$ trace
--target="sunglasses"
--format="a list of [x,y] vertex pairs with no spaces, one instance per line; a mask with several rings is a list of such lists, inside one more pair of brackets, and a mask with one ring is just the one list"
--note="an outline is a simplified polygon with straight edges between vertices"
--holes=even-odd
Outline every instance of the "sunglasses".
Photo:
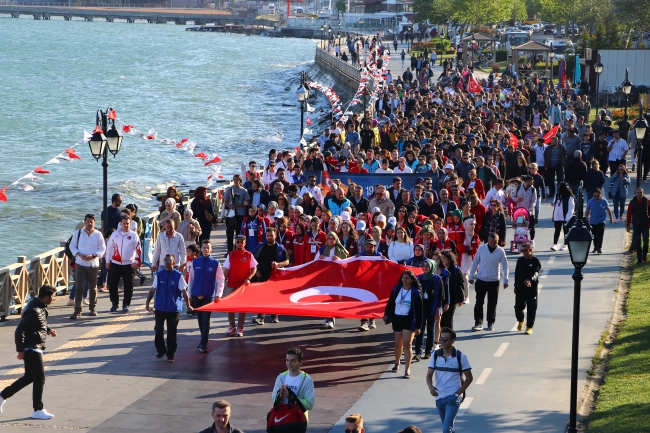
[[354,430],[349,429],[345,429],[344,432],[347,433],[359,433],[361,432],[357,429],[352,429]]
[[450,341],[452,339],[449,337],[441,337],[440,336],[439,341],[446,342]]

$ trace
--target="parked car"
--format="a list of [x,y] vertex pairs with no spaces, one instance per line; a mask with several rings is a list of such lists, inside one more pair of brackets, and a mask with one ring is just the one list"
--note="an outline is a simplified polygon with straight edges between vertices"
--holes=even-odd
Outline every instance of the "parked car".
[[532,37],[534,31],[531,25],[523,25],[519,27],[521,31],[528,33],[530,37],[531,36]]
[[557,37],[564,37],[566,34],[565,30],[565,26],[561,26],[560,29],[555,29],[554,34]]
[[551,24],[546,24],[543,29],[543,34],[545,35],[550,34],[554,34],[555,32],[555,25]]

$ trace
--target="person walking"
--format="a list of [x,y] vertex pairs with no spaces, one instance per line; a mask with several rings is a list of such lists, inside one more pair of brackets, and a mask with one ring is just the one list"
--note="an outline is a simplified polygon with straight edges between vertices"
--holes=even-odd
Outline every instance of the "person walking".
[[613,216],[607,200],[602,199],[602,190],[598,188],[593,192],[593,197],[587,202],[585,217],[589,220],[594,238],[594,248],[593,253],[602,254],[602,247],[604,235],[606,219],[607,215],[609,215],[610,224],[613,224]]
[[515,273],[514,289],[515,297],[515,315],[518,323],[517,330],[522,331],[524,324],[524,310],[527,310],[526,335],[532,335],[536,314],[538,298],[538,280],[541,267],[541,263],[537,257],[533,256],[533,246],[528,242],[524,242],[521,247],[522,257],[519,257],[516,264]]
[[[457,264],[457,259],[455,254],[450,250],[444,250],[439,252],[434,252],[434,255],[439,253],[442,268],[441,272],[441,276],[447,289],[449,294],[449,298],[448,302],[449,308],[442,314],[439,326],[454,329],[453,323],[455,311],[464,304],[465,277]],[[425,353],[425,358],[429,357]]]
[[158,235],[154,249],[151,269],[155,273],[160,265],[164,266],[163,259],[168,254],[172,254],[174,257],[175,266],[182,271],[184,270],[186,260],[185,251],[185,240],[182,234],[175,230],[176,226],[174,220],[167,220],[164,225],[165,230]]
[[[210,240],[203,240],[201,246],[202,255],[192,261],[192,266],[190,271],[188,283],[191,300],[191,305],[193,309],[212,303],[217,298],[221,298],[224,290],[224,275],[219,261],[211,256],[212,247]],[[208,353],[207,347],[210,329],[210,324],[211,312],[196,311],[196,315],[201,336],[201,340],[197,347],[201,353]]]
[[56,297],[56,288],[50,285],[44,285],[39,289],[38,296],[32,299],[23,310],[21,321],[16,327],[14,335],[17,359],[24,361],[25,375],[17,380],[0,392],[0,413],[2,413],[5,402],[14,395],[29,384],[33,384],[33,391],[32,395],[34,411],[30,418],[46,420],[55,417],[44,408],[42,398],[45,381],[45,375],[43,359],[44,344],[47,336],[56,337],[58,333],[47,325],[47,319],[48,315],[47,306],[51,304]]
[[575,210],[575,197],[571,189],[566,182],[561,182],[558,186],[558,191],[552,204],[553,208],[553,220],[555,228],[553,240],[553,244],[551,247],[551,251],[565,251],[568,247],[563,243],[560,248],[557,247],[561,229],[566,236],[566,224],[573,215]]
[[[106,267],[108,270],[108,285],[110,298],[112,305],[110,312],[117,311],[119,304],[119,299],[118,286],[120,279],[123,279],[124,289],[123,307],[122,309],[124,313],[128,312],[132,298],[133,292],[133,280],[134,270],[138,268],[141,264],[141,244],[136,232],[130,229],[131,222],[130,217],[122,214],[120,228],[111,235],[107,243],[106,250]],[[171,225],[174,222],[170,221],[165,224]],[[151,267],[154,272],[156,267]],[[181,235],[181,244],[183,243]]]
[[[276,242],[276,227],[269,227],[266,232],[266,242],[258,246],[253,255],[258,264],[256,273],[253,282],[264,282],[269,280],[274,269],[285,267],[289,265],[289,256],[287,251],[284,246]],[[265,314],[258,314],[253,323],[257,325],[264,325]],[[279,318],[277,314],[272,314],[272,323],[279,323]]]
[[399,369],[402,352],[404,353],[405,374],[404,379],[410,379],[410,367],[412,359],[412,344],[414,336],[421,333],[423,309],[422,289],[420,283],[412,271],[407,270],[402,273],[399,283],[393,289],[386,305],[383,320],[386,324],[391,323],[395,338],[394,349],[395,362],[391,371],[396,373]]
[[526,175],[521,177],[523,183],[517,187],[514,199],[516,208],[524,208],[528,211],[530,216],[529,221],[529,235],[532,245],[534,245],[535,231],[536,220],[535,217],[535,208],[537,201],[537,191],[533,184],[534,180],[532,176]]
[[[157,272],[147,297],[145,309],[151,313],[150,302],[155,297],[154,303],[155,327],[155,345],[157,352],[156,358],[160,359],[167,354],[167,362],[173,363],[175,359],[175,352],[177,348],[177,329],[182,309],[182,303],[184,299],[189,313],[193,312],[187,293],[187,285],[181,272],[174,268],[174,258],[172,254],[167,254],[164,259],[165,268]],[[167,325],[167,343],[165,346],[164,333],[165,321]]]
[[625,166],[626,162],[626,156],[628,152],[628,145],[626,141],[620,137],[620,130],[613,130],[613,139],[609,143],[607,148],[608,154],[608,164],[609,164],[611,173],[614,173],[621,165]]
[[[246,248],[246,235],[238,234],[235,240],[235,249],[227,257],[223,265],[226,288],[224,292],[224,297],[229,295],[241,287],[249,284],[257,271],[257,262],[251,253]],[[227,336],[232,336],[243,337],[244,333],[244,326],[246,317],[246,313],[239,313],[237,326],[235,326],[235,313],[228,312],[229,327],[226,333]],[[214,301],[218,301],[219,297]]]
[[554,196],[556,191],[555,186],[555,179],[559,183],[564,181],[564,168],[567,155],[565,147],[559,145],[559,141],[557,137],[553,137],[550,146],[548,146],[544,152],[544,163],[547,173],[547,179],[546,184],[549,189],[549,196]]
[[304,359],[302,350],[296,347],[286,350],[286,363],[287,371],[279,374],[275,381],[272,393],[272,401],[274,404],[278,396],[282,398],[281,403],[287,404],[290,390],[294,393],[302,405],[305,409],[305,416],[308,422],[308,414],[309,410],[313,409],[315,402],[315,389],[313,379],[305,372],[301,370]]
[[471,328],[474,332],[483,330],[483,307],[486,294],[488,299],[487,312],[488,330],[493,331],[496,317],[496,309],[498,300],[499,286],[502,277],[504,290],[508,287],[508,264],[505,252],[498,244],[499,239],[497,234],[490,234],[488,238],[488,243],[481,245],[478,249],[469,274],[469,284],[475,284],[476,300],[474,311],[475,326]]
[[628,172],[624,165],[620,165],[611,178],[610,187],[610,198],[612,199],[614,208],[614,215],[617,223],[624,219],[623,218],[625,207],[625,203],[628,191],[628,188],[631,182]]
[[[455,418],[463,400],[465,391],[473,381],[471,367],[465,354],[455,348],[456,334],[452,329],[446,327],[441,330],[440,342],[442,347],[435,351],[429,362],[426,380],[431,395],[436,398],[436,405],[442,424],[442,433],[454,432]],[[435,372],[435,387],[432,381]]]
[[592,199],[594,195],[595,189],[600,189],[602,194],[602,189],[605,182],[605,177],[604,173],[600,169],[600,165],[599,160],[593,159],[591,163],[591,168],[586,172],[584,180],[584,189],[586,193],[586,197],[588,201]]
[[75,303],[75,308],[74,312],[70,318],[74,320],[81,317],[84,287],[88,285],[89,316],[98,316],[96,309],[98,292],[97,291],[97,279],[99,271],[100,259],[104,255],[106,248],[103,235],[99,231],[94,229],[95,223],[95,216],[92,214],[86,214],[84,220],[84,227],[77,232],[70,243],[70,249],[75,258],[75,295],[74,299]]
[[422,287],[423,299],[423,316],[422,320],[421,331],[415,338],[415,354],[413,358],[413,362],[420,362],[422,354],[422,346],[424,338],[425,330],[427,334],[425,349],[425,354],[431,355],[432,351],[438,349],[438,341],[440,329],[440,319],[444,311],[449,310],[449,295],[441,277],[435,273],[437,267],[436,262],[430,259],[424,259],[423,272],[418,278]]
[[212,405],[211,417],[214,421],[212,426],[201,431],[200,433],[243,433],[243,431],[235,427],[230,424],[231,410],[231,404],[225,400],[217,400]]
[[[636,249],[637,253],[637,263],[639,263],[647,261],[649,228],[648,226],[650,222],[649,211],[650,201],[645,197],[643,188],[637,188],[635,191],[635,198],[630,201],[628,208],[628,212],[626,222],[626,229],[628,233],[632,227],[633,238],[632,241],[632,250]],[[643,247],[641,244],[641,238],[643,238]]]
[[225,190],[223,200],[226,216],[227,252],[234,250],[234,236],[241,231],[243,221],[250,203],[250,198],[247,190],[242,185],[242,176],[236,173],[233,177],[233,185]]

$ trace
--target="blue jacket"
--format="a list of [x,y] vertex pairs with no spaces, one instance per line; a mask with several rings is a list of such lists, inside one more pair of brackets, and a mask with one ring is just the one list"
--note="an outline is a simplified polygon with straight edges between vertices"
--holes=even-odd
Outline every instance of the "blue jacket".
[[[610,187],[610,191],[613,197],[626,197],[628,192],[628,187],[631,183],[629,175],[626,175],[622,177],[617,174],[614,174],[611,179]],[[620,184],[620,190],[619,187],[619,182]]]
[[219,261],[211,257],[206,258],[205,256],[201,255],[201,256],[193,260],[192,264],[194,275],[191,291],[191,296],[202,296],[206,298],[215,298],[216,285],[215,287],[217,269],[219,265]]
[[182,312],[182,290],[179,289],[179,283],[182,276],[181,272],[175,269],[168,271],[165,269],[161,269],[156,273],[157,285],[154,300],[154,306],[157,311],[168,312]]
[[417,277],[421,285],[422,285],[424,306],[424,314],[428,316],[435,316],[436,309],[449,304],[449,297],[442,277],[436,274],[430,280],[426,281],[423,280],[421,275]]

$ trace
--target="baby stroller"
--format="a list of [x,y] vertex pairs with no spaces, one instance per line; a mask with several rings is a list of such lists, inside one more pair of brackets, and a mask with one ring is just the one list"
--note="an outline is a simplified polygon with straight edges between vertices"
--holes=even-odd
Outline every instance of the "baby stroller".
[[520,253],[522,244],[529,241],[529,226],[531,217],[529,211],[524,208],[517,208],[512,215],[512,224],[514,232],[514,237],[511,242],[510,251]]

